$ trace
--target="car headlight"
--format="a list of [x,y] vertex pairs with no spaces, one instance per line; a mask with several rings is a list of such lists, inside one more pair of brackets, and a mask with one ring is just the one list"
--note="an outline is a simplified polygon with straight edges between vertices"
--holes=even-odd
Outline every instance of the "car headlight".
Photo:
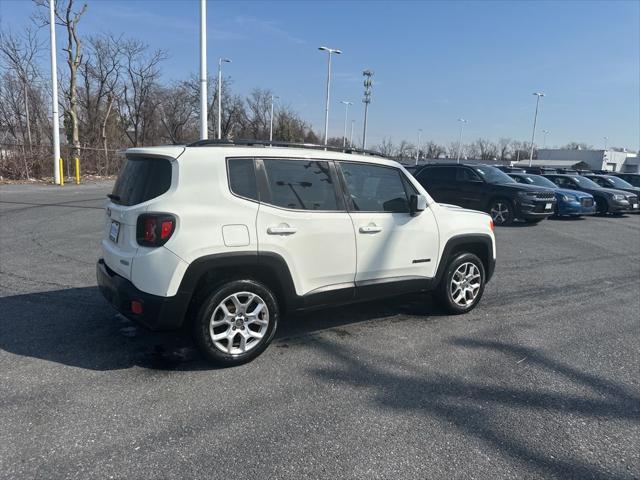
[[625,200],[625,196],[623,195],[618,194],[614,194],[613,197],[613,199],[617,201],[621,201]]
[[562,200],[566,202],[573,202],[578,200],[576,196],[573,195],[563,194],[561,197]]

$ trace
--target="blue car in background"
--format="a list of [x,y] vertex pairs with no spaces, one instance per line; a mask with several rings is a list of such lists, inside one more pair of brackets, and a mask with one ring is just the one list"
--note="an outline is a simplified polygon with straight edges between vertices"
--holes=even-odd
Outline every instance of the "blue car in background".
[[571,216],[592,215],[596,213],[596,204],[592,195],[581,191],[557,188],[559,187],[550,180],[539,175],[524,173],[510,173],[509,175],[519,183],[544,187],[553,189],[557,200],[555,214],[557,216]]

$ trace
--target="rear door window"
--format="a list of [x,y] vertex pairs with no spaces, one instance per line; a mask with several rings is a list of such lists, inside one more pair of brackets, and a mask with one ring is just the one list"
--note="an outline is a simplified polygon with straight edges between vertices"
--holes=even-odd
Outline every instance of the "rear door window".
[[110,198],[114,203],[126,206],[130,206],[139,204],[157,197],[167,192],[171,185],[172,168],[171,163],[168,159],[160,158],[140,158],[134,157],[127,159],[119,175]]
[[325,161],[291,160],[275,159],[264,159],[263,162],[268,184],[270,199],[268,203],[279,207],[291,209],[333,211],[339,210],[337,194],[330,171],[329,162]]
[[430,167],[422,169],[418,175],[418,179],[421,183],[425,182],[430,183],[438,183],[451,182],[455,181],[456,177],[456,167],[448,166],[441,167]]

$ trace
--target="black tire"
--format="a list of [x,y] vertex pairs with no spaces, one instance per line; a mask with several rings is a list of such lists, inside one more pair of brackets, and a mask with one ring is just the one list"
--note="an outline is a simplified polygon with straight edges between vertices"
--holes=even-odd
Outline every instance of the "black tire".
[[[450,314],[462,314],[471,311],[479,302],[484,292],[486,275],[484,266],[481,260],[475,255],[471,253],[458,253],[449,263],[446,268],[441,279],[434,296],[437,302]],[[477,293],[471,302],[467,306],[462,306],[454,300],[453,294],[451,286],[454,275],[460,266],[469,263],[474,264],[480,275],[480,284]]]
[[596,200],[596,213],[600,215],[603,215],[608,213],[609,209],[606,199],[597,197]]
[[[213,288],[208,294],[204,295],[193,322],[192,332],[196,344],[205,357],[214,364],[227,367],[239,365],[251,361],[262,353],[267,347],[275,335],[280,314],[278,304],[274,294],[268,287],[257,281],[247,279],[230,281]],[[264,305],[261,309],[261,323],[266,318],[268,323],[264,328],[256,323],[245,323],[250,315],[245,316],[244,307],[237,309],[228,297],[238,294],[237,300],[246,301],[246,313],[251,313],[250,308],[255,309],[260,302],[256,300],[251,301],[249,294],[255,295]],[[235,320],[226,320],[219,326],[214,327],[213,334],[226,333],[233,338],[224,338],[217,342],[213,340],[210,329],[214,314],[219,321],[219,315],[227,318],[222,307],[218,308],[225,299],[229,299],[225,306]],[[234,352],[236,342],[238,346],[236,350],[240,350],[242,339],[252,331],[255,335],[262,332],[254,329],[263,330],[262,337],[258,339],[252,336],[245,339],[248,349],[244,352]],[[229,340],[231,344],[229,351],[222,351],[224,347],[229,345]],[[266,317],[264,312],[266,306]]]
[[489,213],[491,216],[495,225],[499,226],[506,225],[510,225],[515,220],[515,209],[511,200],[504,198],[497,198],[492,200],[489,207]]

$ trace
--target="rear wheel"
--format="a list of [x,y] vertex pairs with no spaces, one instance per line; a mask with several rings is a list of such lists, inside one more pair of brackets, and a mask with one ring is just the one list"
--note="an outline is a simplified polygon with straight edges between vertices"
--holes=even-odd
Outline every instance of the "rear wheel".
[[236,280],[215,287],[203,300],[194,320],[193,328],[194,340],[207,359],[220,366],[235,366],[252,360],[264,351],[274,336],[279,318],[278,306],[274,295],[264,284],[251,280]]
[[499,198],[494,200],[491,204],[489,212],[492,218],[495,225],[507,225],[512,223],[514,219],[514,209],[512,203],[508,200],[503,198]]
[[439,304],[451,314],[460,314],[465,313],[473,309],[477,305],[481,298],[485,287],[485,280],[486,276],[484,266],[481,260],[475,255],[471,253],[460,253],[449,263],[437,288],[435,296]]

